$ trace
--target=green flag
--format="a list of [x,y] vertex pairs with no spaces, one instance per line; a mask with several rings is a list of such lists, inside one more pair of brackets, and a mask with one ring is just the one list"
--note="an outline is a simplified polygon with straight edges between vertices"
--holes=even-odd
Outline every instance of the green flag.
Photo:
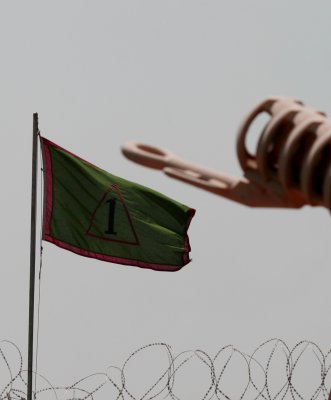
[[191,220],[195,213],[194,210],[148,188],[115,176],[95,166],[44,138],[41,138],[43,157],[45,186],[43,232],[43,239],[80,255],[116,263],[166,271],[176,271],[188,263],[190,248],[187,232]]

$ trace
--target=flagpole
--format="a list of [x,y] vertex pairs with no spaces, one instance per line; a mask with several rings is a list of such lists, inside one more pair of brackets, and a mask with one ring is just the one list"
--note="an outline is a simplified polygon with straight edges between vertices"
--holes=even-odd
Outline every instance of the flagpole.
[[34,303],[35,281],[35,270],[36,248],[36,221],[37,199],[37,169],[38,147],[38,135],[39,131],[38,124],[38,114],[34,112],[33,119],[32,164],[32,175],[31,198],[31,220],[30,243],[30,278],[29,301],[29,320],[28,343],[28,370],[27,393],[27,400],[32,400],[33,365],[33,344],[34,336],[33,332],[34,328]]

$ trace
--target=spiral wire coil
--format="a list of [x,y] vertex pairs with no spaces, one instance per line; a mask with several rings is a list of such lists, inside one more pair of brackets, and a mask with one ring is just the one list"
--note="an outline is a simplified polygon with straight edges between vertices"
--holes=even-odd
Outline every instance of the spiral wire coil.
[[[270,97],[261,103],[249,113],[240,126],[237,142],[237,154],[242,169],[247,172],[253,171],[257,172],[264,182],[272,181],[279,185],[283,193],[290,194],[299,204],[322,205],[331,210],[331,122],[324,113],[307,107],[300,101],[282,97]],[[257,144],[256,154],[252,154],[247,150],[246,139],[250,126],[261,113],[269,113],[270,119],[263,130]]]
[[[174,400],[185,399],[259,399],[264,400],[289,399],[304,400],[328,399],[331,382],[330,372],[331,364],[331,350],[324,352],[315,343],[308,341],[301,341],[291,348],[281,339],[271,339],[258,346],[251,354],[247,354],[230,345],[223,347],[212,357],[202,350],[185,351],[175,356],[170,346],[164,343],[155,343],[144,346],[133,352],[120,367],[111,366],[105,372],[92,374],[67,386],[53,386],[50,381],[40,375],[38,377],[38,386],[34,393],[34,399],[116,399],[145,400],[170,398]],[[26,371],[24,371],[22,355],[17,346],[10,341],[1,341],[0,346],[0,400],[26,399]]]

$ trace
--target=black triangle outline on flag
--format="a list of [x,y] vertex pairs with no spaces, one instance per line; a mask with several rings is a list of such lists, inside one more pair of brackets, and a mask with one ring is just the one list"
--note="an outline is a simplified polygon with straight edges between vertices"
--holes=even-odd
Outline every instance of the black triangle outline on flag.
[[[101,240],[131,245],[140,245],[139,241],[132,222],[128,209],[126,205],[119,186],[114,184],[107,189],[99,202],[97,206],[92,214],[89,225],[86,231],[87,235]],[[114,188],[123,206],[125,212],[127,216],[129,224],[133,234],[135,241],[129,241],[114,239],[96,235],[91,232],[97,211],[101,206],[105,199],[107,195],[113,191]]]

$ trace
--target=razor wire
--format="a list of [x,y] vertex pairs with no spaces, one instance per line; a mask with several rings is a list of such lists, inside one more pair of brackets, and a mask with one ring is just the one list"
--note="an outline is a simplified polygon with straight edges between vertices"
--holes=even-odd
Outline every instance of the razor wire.
[[[190,350],[175,354],[167,343],[152,343],[139,348],[127,357],[122,366],[109,366],[105,372],[94,373],[66,386],[56,386],[38,373],[38,386],[34,392],[34,399],[41,400],[51,399],[62,400],[95,400],[99,399],[134,400],[154,400],[163,399],[182,400],[186,399],[195,400],[257,400],[283,400],[287,399],[298,400],[328,400],[331,386],[331,349],[325,352],[314,342],[303,340],[290,348],[282,339],[270,339],[261,344],[251,354],[243,352],[232,345],[223,346],[213,357],[203,350]],[[12,342],[4,340],[0,342],[0,400],[26,400],[27,372],[23,367],[23,357],[18,347]]]

